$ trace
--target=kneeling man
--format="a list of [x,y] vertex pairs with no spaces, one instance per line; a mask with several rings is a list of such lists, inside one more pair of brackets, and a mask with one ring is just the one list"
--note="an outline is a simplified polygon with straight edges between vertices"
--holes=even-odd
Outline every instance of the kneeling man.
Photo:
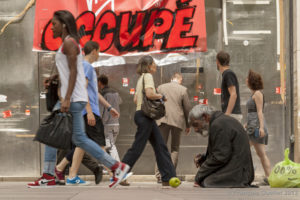
[[219,111],[214,112],[209,106],[203,105],[198,105],[193,108],[189,114],[189,122],[196,132],[197,132],[204,136],[209,136],[208,141],[207,153],[201,157],[197,165],[200,167],[195,178],[196,183],[203,187],[219,188],[245,187],[249,187],[254,179],[254,169],[250,149],[249,140],[246,132],[240,123],[235,119]]

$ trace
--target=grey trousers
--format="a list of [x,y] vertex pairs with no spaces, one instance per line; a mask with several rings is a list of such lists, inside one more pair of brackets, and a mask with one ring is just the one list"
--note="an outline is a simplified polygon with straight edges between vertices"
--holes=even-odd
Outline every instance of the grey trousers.
[[[179,151],[181,138],[181,134],[182,130],[179,128],[169,125],[162,123],[159,127],[161,133],[164,141],[166,144],[167,146],[169,135],[171,135],[171,158],[172,162],[174,165],[175,169],[176,169],[178,161]],[[155,175],[157,179],[160,179],[161,177],[156,163],[155,168]]]
[[116,142],[117,137],[119,133],[119,125],[104,125],[104,130],[106,143],[106,147],[110,148],[109,149],[109,153],[115,160],[120,161],[119,155],[115,144]]

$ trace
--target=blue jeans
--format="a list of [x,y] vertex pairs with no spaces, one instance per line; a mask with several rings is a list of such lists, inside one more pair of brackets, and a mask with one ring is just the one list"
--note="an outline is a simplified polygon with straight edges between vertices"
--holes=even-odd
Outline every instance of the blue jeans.
[[55,174],[56,158],[57,153],[57,149],[49,146],[47,145],[45,145],[44,160],[44,164],[43,173],[45,173],[53,175]]
[[[108,168],[110,168],[117,163],[117,161],[113,159],[110,155],[103,151],[101,147],[96,143],[92,140],[88,138],[85,132],[85,127],[82,112],[86,105],[86,102],[71,102],[70,106],[69,111],[72,115],[73,119],[73,130],[72,141],[76,146],[81,148],[89,154],[95,158]],[[44,169],[44,173],[54,174],[55,165],[56,159],[56,153],[57,153],[56,149],[52,148],[53,147],[46,146],[45,150]],[[57,104],[53,110],[55,110],[59,108],[61,103],[57,103]],[[54,168],[53,165],[53,161],[54,163]],[[54,169],[49,169],[49,168],[53,168]]]

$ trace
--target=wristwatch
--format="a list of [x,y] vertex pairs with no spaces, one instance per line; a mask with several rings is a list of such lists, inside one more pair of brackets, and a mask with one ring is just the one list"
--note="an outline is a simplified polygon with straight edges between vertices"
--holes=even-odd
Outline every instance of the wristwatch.
[[112,106],[109,106],[107,109],[109,113],[112,108]]

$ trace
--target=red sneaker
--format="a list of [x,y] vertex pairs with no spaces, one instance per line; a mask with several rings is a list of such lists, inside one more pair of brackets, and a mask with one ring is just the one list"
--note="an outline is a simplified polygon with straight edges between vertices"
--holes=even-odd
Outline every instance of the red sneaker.
[[114,176],[113,175],[112,181],[109,185],[110,188],[115,188],[123,179],[125,175],[126,175],[130,168],[129,166],[121,162],[120,163],[119,161],[118,166],[113,172]]
[[31,188],[47,187],[56,185],[55,181],[55,177],[44,173],[41,178],[40,178],[34,182],[32,183],[28,183],[28,187]]
[[57,182],[61,185],[65,185],[65,176],[63,172],[57,170],[57,168],[55,168],[55,170],[56,182]]

